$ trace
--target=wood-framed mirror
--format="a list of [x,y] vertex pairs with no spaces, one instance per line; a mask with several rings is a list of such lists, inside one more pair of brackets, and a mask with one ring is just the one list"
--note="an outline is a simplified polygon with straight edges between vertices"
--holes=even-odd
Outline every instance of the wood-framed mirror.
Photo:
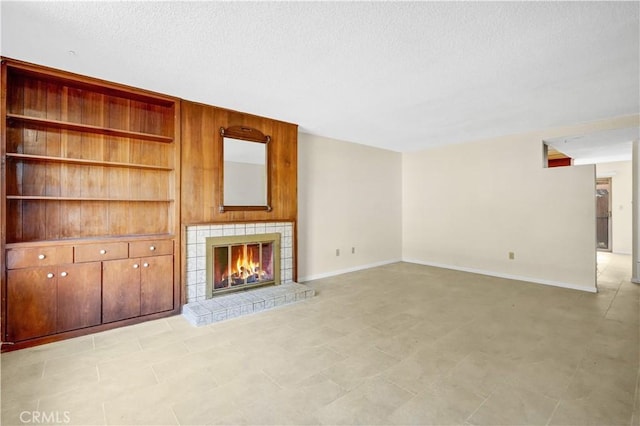
[[254,128],[242,126],[233,126],[226,128],[220,128],[221,144],[220,144],[222,164],[218,188],[221,199],[219,210],[222,214],[226,211],[271,211],[270,190],[270,160],[269,149],[271,137]]

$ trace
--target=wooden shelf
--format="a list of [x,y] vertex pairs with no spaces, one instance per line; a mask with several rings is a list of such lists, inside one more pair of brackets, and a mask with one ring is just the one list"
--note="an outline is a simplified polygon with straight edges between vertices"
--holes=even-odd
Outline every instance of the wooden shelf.
[[54,240],[46,240],[28,241],[8,243],[4,247],[9,248],[47,247],[56,246],[63,244],[71,244],[102,243],[108,243],[121,241],[125,239],[128,241],[136,241],[154,239],[160,239],[164,240],[169,239],[176,239],[175,234],[163,232],[161,233],[154,233],[133,235],[127,234],[96,237],[77,238],[73,237],[67,238],[62,238]]
[[169,167],[147,165],[128,163],[93,160],[80,159],[57,157],[36,155],[13,153],[6,153],[7,158],[13,158],[19,160],[46,162],[52,162],[93,166],[115,167],[148,170],[173,171],[173,168]]
[[92,78],[90,83],[85,76],[54,69],[50,69],[44,70],[42,66],[14,60],[8,60],[8,74],[12,77],[16,75],[26,77],[33,80],[56,84],[121,98],[125,99],[129,99],[170,108],[175,104],[175,99],[169,96],[123,85],[103,80]]
[[10,200],[25,200],[58,201],[77,201],[120,202],[150,202],[169,203],[175,201],[172,199],[147,199],[119,198],[97,197],[68,197],[46,196],[30,196],[8,195],[5,197]]
[[83,132],[87,132],[112,136],[139,139],[158,142],[169,143],[173,143],[173,138],[161,135],[137,132],[116,129],[98,126],[89,125],[42,118],[31,117],[23,115],[6,113],[8,121],[14,120],[28,124]]

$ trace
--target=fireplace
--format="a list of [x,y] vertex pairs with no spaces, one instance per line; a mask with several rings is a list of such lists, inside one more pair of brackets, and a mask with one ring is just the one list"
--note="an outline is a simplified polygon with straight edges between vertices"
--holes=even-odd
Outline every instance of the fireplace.
[[[316,295],[314,290],[293,281],[295,269],[295,235],[293,222],[255,222],[247,223],[207,224],[189,225],[185,226],[185,281],[186,304],[182,308],[183,315],[193,326],[200,326],[266,310],[308,299]],[[250,274],[248,269],[245,278],[231,286],[229,281],[214,293],[216,269],[213,259],[217,247],[228,260],[218,267],[218,281],[224,281],[222,275],[226,270],[229,275],[229,264],[234,262],[233,246],[242,246],[235,251],[261,259],[262,265],[253,266],[253,277],[262,277],[261,281],[246,279]],[[273,250],[263,244],[274,240]],[[271,253],[273,257],[272,269],[266,264],[271,261]],[[273,270],[273,281],[264,277],[270,277]],[[259,243],[261,252],[254,247]],[[265,274],[260,274],[259,270],[264,270]],[[232,291],[246,289],[252,291]],[[252,286],[263,286],[257,289]],[[237,269],[237,254],[235,264]],[[271,283],[280,285],[265,285]]]
[[219,294],[259,286],[280,284],[280,233],[214,237],[206,237],[206,270],[207,276],[206,297],[209,298]]

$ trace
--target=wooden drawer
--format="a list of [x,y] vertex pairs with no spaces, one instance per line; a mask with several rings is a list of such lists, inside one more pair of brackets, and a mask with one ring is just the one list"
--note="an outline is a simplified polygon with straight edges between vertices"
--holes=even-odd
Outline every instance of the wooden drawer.
[[112,243],[102,243],[74,246],[74,263],[109,260],[128,258],[128,244],[125,242],[114,242]]
[[73,248],[70,246],[55,246],[50,247],[13,248],[6,250],[7,256],[7,269],[16,269],[30,267],[46,266],[73,262]]
[[148,241],[138,241],[129,243],[129,257],[133,258],[160,255],[168,255],[173,254],[173,240],[150,240]]

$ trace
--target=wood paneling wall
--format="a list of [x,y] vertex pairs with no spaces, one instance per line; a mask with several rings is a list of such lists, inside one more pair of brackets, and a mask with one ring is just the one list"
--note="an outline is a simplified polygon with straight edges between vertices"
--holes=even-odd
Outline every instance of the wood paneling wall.
[[[181,187],[183,191],[181,217],[183,224],[248,222],[261,221],[297,221],[297,125],[244,113],[187,101],[182,101],[181,111],[182,169]],[[222,138],[220,134],[220,127],[228,128],[232,126],[243,126],[256,128],[266,135],[271,135],[270,149],[271,173],[270,179],[272,211],[235,211],[219,212],[219,207],[222,203],[222,198],[218,191],[219,169],[222,163],[221,152]]]

